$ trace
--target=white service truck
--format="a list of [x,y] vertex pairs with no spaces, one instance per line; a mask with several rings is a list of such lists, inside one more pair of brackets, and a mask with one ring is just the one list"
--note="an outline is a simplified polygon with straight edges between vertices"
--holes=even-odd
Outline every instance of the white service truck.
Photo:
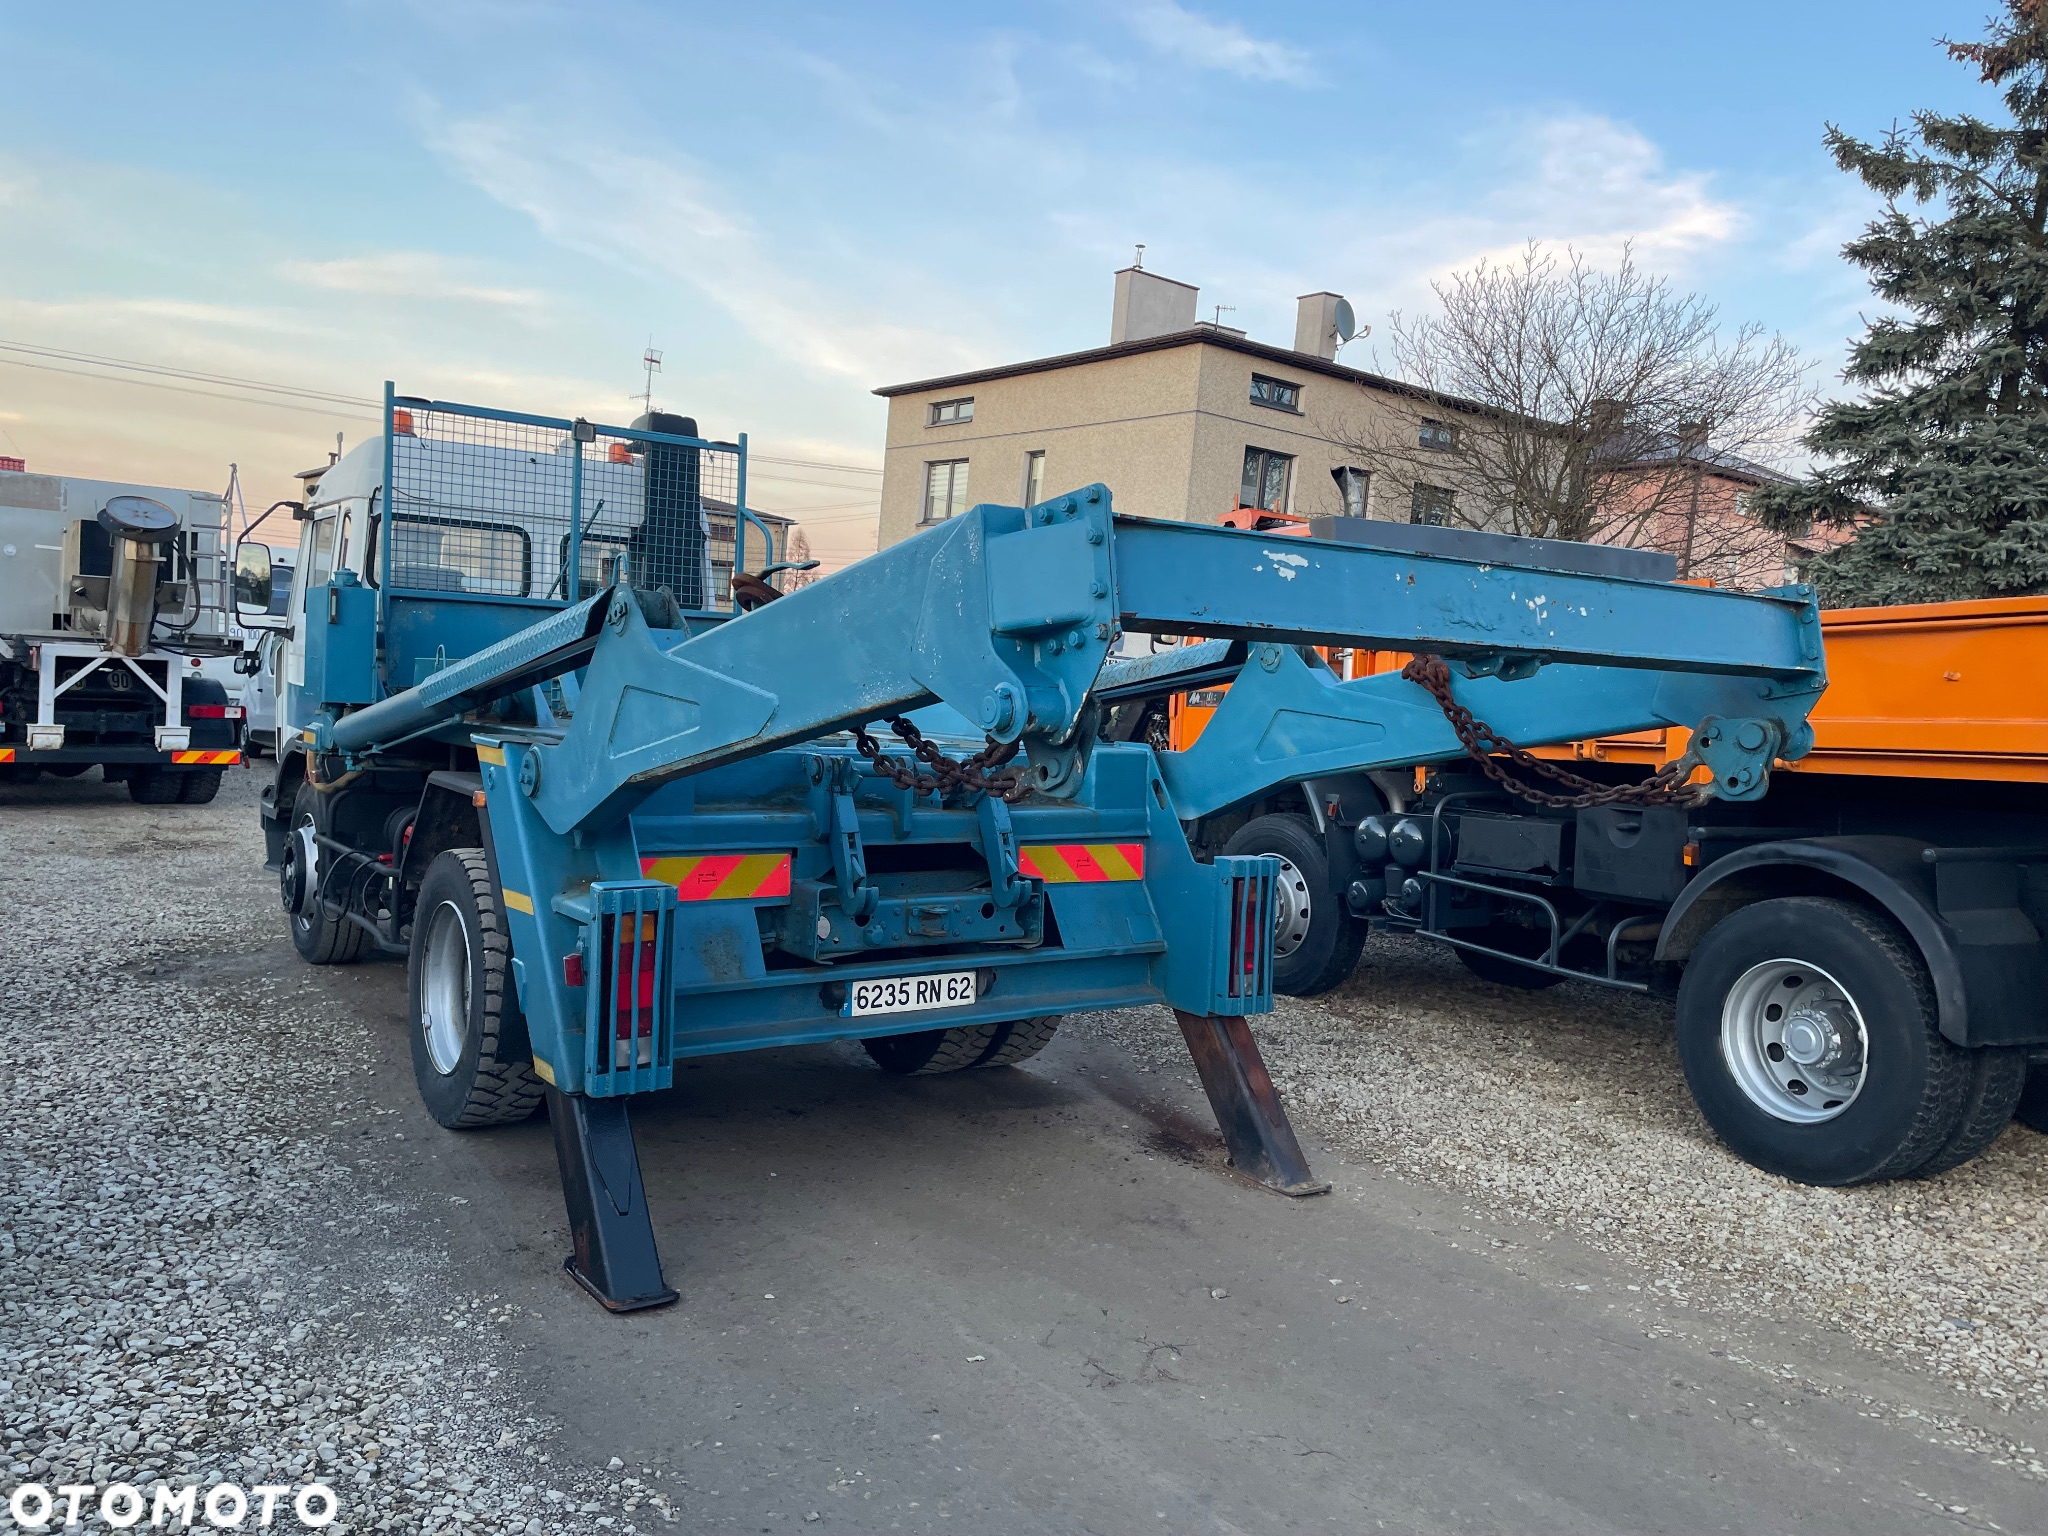
[[240,650],[227,606],[225,506],[218,494],[0,469],[0,782],[31,783],[43,774],[72,778],[98,765],[108,782],[126,782],[133,800],[144,804],[205,803],[216,797],[225,768],[241,762],[242,710],[202,668]]

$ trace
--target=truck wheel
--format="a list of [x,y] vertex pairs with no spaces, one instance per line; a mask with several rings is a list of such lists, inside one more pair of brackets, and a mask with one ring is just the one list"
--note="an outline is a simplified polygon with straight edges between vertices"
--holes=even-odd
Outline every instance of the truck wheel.
[[[1495,956],[1453,946],[1458,958],[1475,977],[1493,984],[1529,991],[1543,990],[1563,982],[1563,976]],[[1499,949],[1538,959],[1548,947],[1548,933],[1538,934],[1522,928],[1503,925],[1480,930],[1474,941]]]
[[1226,855],[1273,855],[1281,862],[1276,891],[1274,991],[1291,996],[1314,996],[1342,984],[1356,966],[1367,934],[1367,925],[1350,916],[1341,893],[1334,889],[1321,839],[1308,819],[1294,814],[1273,814],[1254,819],[1229,838],[1222,851]]
[[182,779],[179,797],[180,803],[198,805],[211,803],[217,796],[222,782],[223,770],[216,768],[206,768],[187,772],[178,776]]
[[2048,1135],[2048,1065],[2036,1064],[2031,1069],[2014,1113],[2014,1119],[2024,1126]]
[[138,769],[127,781],[131,799],[137,804],[164,805],[177,803],[180,797],[182,775],[160,768]]
[[1682,974],[1677,1007],[1677,1043],[1688,1084],[1707,1121],[1732,1151],[1754,1165],[1798,1182],[1832,1187],[1912,1175],[1944,1149],[1962,1120],[1975,1072],[1968,1054],[1940,1036],[1930,982],[1916,950],[1891,924],[1863,907],[1832,898],[1794,897],[1757,902],[1720,921],[1699,944]]
[[331,917],[322,911],[299,912],[301,886],[317,880],[323,860],[332,855],[309,843],[306,831],[326,831],[329,825],[322,794],[309,784],[301,784],[293,803],[292,819],[279,868],[280,890],[295,948],[308,963],[317,965],[353,963],[360,958],[369,938],[365,930],[344,918]]
[[514,1123],[528,1118],[542,1101],[544,1086],[533,1070],[529,1038],[512,975],[508,926],[482,849],[451,849],[439,853],[429,867],[417,898],[408,965],[411,1053],[417,1086],[428,1112],[445,1128],[463,1128]]
[[1042,1016],[1026,1019],[933,1030],[862,1040],[863,1047],[882,1070],[897,1075],[931,1075],[974,1068],[1011,1066],[1033,1057],[1053,1039],[1061,1021],[1060,1016]]
[[2011,1122],[2028,1080],[2028,1068],[2023,1050],[2013,1048],[1981,1047],[1968,1050],[1972,1075],[1960,1119],[1947,1141],[1926,1164],[1913,1171],[1913,1178],[1931,1178],[1970,1161],[1989,1148]]

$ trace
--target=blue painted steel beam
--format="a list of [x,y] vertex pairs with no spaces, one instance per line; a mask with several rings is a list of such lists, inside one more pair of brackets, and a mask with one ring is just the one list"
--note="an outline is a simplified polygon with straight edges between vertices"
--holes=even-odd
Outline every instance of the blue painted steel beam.
[[1819,679],[1822,675],[1818,613],[1807,595],[1758,595],[1653,582],[1506,567],[1442,556],[1421,556],[1340,543],[1119,517],[1115,529],[1118,611],[1125,630],[1438,653],[1453,657],[1538,656],[1552,662]]

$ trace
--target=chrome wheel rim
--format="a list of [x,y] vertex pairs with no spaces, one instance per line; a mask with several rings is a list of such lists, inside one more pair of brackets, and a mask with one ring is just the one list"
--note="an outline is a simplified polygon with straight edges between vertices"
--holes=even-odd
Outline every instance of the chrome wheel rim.
[[467,1040],[470,1005],[470,959],[466,928],[455,903],[443,901],[430,916],[421,991],[419,1023],[430,1060],[438,1074],[450,1076],[459,1066]]
[[1721,1040],[1724,1059],[1737,1085],[1753,1105],[1778,1119],[1797,1124],[1820,1124],[1844,1113],[1860,1093],[1868,1070],[1868,1034],[1854,998],[1838,980],[1819,967],[1793,958],[1778,958],[1750,967],[1731,987],[1723,1004]]
[[282,903],[296,928],[302,931],[312,928],[312,911],[319,875],[318,867],[319,849],[314,839],[315,828],[312,819],[306,818],[296,823],[286,845],[280,864],[280,894]]
[[1296,866],[1284,856],[1274,855],[1279,863],[1275,908],[1275,958],[1282,958],[1291,954],[1306,940],[1312,920],[1312,898],[1309,884]]

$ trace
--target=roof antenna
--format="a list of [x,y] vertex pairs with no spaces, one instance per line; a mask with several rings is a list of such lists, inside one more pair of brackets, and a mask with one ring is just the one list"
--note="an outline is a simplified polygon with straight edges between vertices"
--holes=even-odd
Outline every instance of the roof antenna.
[[1221,314],[1225,312],[1235,312],[1236,306],[1223,305],[1219,303],[1215,307],[1215,315],[1212,324],[1221,327]]
[[663,352],[653,347],[651,335],[650,342],[643,355],[643,361],[646,371],[646,387],[643,399],[643,414],[652,417],[652,377],[662,368]]
[[336,447],[330,458],[330,465],[337,463],[342,455],[344,436],[339,430],[336,435]]
[[1136,243],[1136,247],[1133,265],[1135,270],[1143,270],[1143,253],[1146,248],[1145,243]]

